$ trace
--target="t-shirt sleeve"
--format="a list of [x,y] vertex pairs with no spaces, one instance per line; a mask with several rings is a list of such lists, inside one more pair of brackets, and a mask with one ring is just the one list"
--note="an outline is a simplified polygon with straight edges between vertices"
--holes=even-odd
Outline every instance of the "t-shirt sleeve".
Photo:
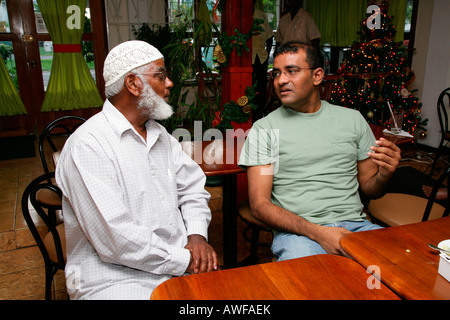
[[245,169],[249,166],[253,166],[273,164],[278,161],[279,149],[278,143],[279,141],[279,130],[275,129],[265,128],[259,122],[255,123],[250,131],[248,136],[242,149],[238,165]]
[[357,119],[359,126],[358,144],[357,145],[358,161],[364,160],[368,158],[367,152],[371,152],[370,147],[375,145],[376,140],[371,129],[369,125],[362,115],[358,111],[357,115]]

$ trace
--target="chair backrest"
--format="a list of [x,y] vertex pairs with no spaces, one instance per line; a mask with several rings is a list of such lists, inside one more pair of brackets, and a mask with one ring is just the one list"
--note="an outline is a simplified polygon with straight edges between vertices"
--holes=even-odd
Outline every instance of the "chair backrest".
[[[450,172],[450,168],[449,166],[441,175],[433,187],[433,188],[426,206],[422,220],[423,221],[427,221],[434,203],[436,200],[437,193],[439,189],[440,188],[444,186],[443,181],[447,180],[446,186],[447,192],[446,198],[444,202],[445,202],[445,210],[443,214],[443,218],[444,217],[449,215],[449,209],[450,187],[449,183]],[[442,204],[444,203],[439,203]]]
[[[64,251],[65,249],[57,230],[57,227],[60,223],[57,215],[62,208],[61,201],[52,201],[56,203],[44,203],[42,200],[42,194],[45,193],[53,198],[62,199],[62,192],[55,184],[49,183],[54,177],[54,172],[42,175],[32,181],[26,188],[23,194],[21,204],[24,218],[35,240],[37,245],[46,261],[52,261],[59,269],[63,269],[65,265]],[[50,257],[49,253],[44,243],[44,238],[47,233],[51,233],[53,239],[56,256],[58,261],[54,261]],[[43,226],[49,230],[43,236],[39,231]],[[38,217],[31,214],[32,208],[37,213]]]
[[44,145],[46,141],[47,141],[53,152],[53,153],[57,151],[62,149],[61,141],[58,143],[55,138],[60,137],[68,137],[81,125],[86,121],[86,119],[78,116],[71,116],[64,116],[53,121],[49,124],[46,127],[42,132],[39,137],[39,152],[42,164],[44,169],[44,173],[48,174],[50,172],[46,157]]
[[441,92],[438,99],[437,106],[439,121],[440,126],[441,130],[441,134],[442,140],[444,139],[445,135],[449,130],[448,125],[448,117],[447,108],[449,108],[450,104],[450,87]]

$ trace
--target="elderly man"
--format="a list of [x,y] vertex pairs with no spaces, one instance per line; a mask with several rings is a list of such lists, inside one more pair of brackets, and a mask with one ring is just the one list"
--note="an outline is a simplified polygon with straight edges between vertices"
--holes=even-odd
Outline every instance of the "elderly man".
[[63,192],[63,207],[67,244],[67,260],[66,273],[68,293],[72,299],[149,299],[152,291],[158,284],[174,276],[217,270],[217,255],[207,241],[207,230],[211,217],[208,203],[210,195],[204,189],[205,177],[199,166],[183,152],[180,145],[156,120],[166,119],[172,115],[172,109],[166,102],[173,84],[167,75],[162,54],[156,48],[142,41],[128,41],[113,48],[106,58],[104,66],[105,91],[107,98],[101,112],[86,121],[67,141],[59,159],[56,170],[56,180]]

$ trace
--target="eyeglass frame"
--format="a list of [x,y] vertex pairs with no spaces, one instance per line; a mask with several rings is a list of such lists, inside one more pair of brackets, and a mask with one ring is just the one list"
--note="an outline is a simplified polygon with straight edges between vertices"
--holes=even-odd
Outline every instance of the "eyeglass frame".
[[160,79],[160,81],[165,82],[165,81],[168,77],[168,73],[167,70],[164,70],[160,71],[151,72],[141,73],[137,74],[140,75],[147,75],[156,74],[160,74],[162,75]]
[[[272,75],[273,79],[279,79],[281,76],[283,74],[290,79],[295,75],[292,75],[286,74],[286,71],[276,70],[278,71],[272,71]],[[308,68],[298,67],[287,67],[288,71],[291,70],[295,70],[296,74],[302,70],[313,70],[317,68],[306,67]]]

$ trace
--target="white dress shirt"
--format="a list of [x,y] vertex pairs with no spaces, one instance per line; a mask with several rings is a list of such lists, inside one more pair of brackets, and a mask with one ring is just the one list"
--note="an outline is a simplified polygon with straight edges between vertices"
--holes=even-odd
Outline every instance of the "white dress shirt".
[[206,178],[200,167],[182,151],[180,144],[162,126],[151,120],[147,122],[147,142],[142,138],[123,115],[107,100],[102,111],[85,122],[67,141],[59,158],[56,170],[56,180],[63,192],[63,212],[67,243],[67,255],[66,276],[68,292],[72,299],[149,299],[152,291],[157,285],[174,276],[184,275],[190,261],[190,253],[185,247],[188,235],[197,234],[207,237],[207,229],[212,216],[208,204],[210,195],[204,188]]

